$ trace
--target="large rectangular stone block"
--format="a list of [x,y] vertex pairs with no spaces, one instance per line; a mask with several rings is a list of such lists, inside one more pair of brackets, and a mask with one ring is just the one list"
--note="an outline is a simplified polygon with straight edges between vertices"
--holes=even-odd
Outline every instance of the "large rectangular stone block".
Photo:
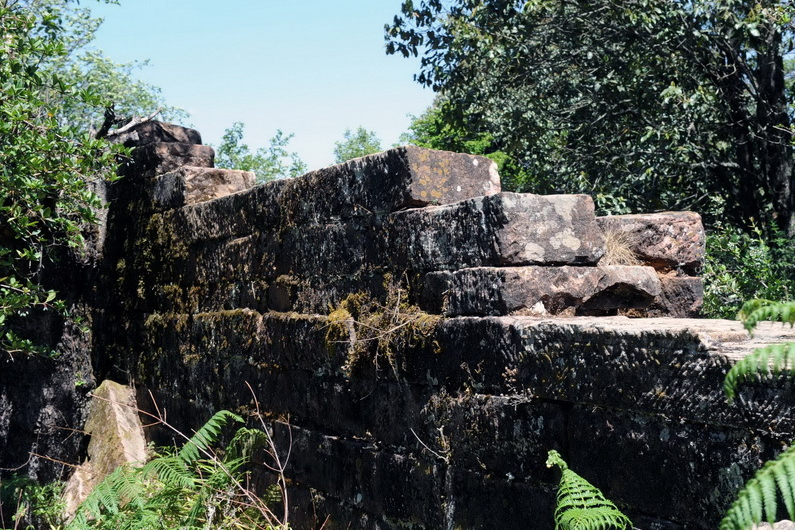
[[628,248],[634,252],[640,260],[662,271],[679,270],[692,275],[697,274],[703,264],[705,252],[705,232],[699,215],[693,212],[664,212],[660,213],[600,217],[596,220],[605,231],[613,231],[624,235],[623,239]]
[[282,188],[287,185],[288,180],[277,180],[214,200],[185,206],[176,210],[167,211],[160,214],[165,230],[171,232],[173,240],[188,244],[210,240],[216,240],[249,235],[256,231],[268,234],[276,234],[280,225],[280,211],[277,200]]
[[380,449],[365,440],[350,440],[292,426],[290,434],[286,433],[287,426],[276,430],[276,446],[285,447],[292,443],[290,462],[286,473],[289,479],[299,484],[323,491],[327,495],[346,501],[363,510],[408,524],[412,521],[421,521],[434,528],[440,528],[445,512],[443,508],[444,465],[408,452],[395,452]]
[[571,468],[601,489],[610,498],[621,506],[631,505],[637,511],[677,522],[688,528],[715,529],[741,486],[763,462],[774,457],[791,439],[778,437],[763,430],[754,430],[728,426],[721,427],[673,421],[666,417],[645,414],[631,410],[615,411],[595,407],[575,406],[570,414],[568,451],[563,454]]
[[315,171],[290,181],[279,200],[285,224],[325,223],[341,218],[348,218],[393,212],[403,208],[435,204],[446,204],[469,198],[496,193],[501,190],[495,163],[484,157],[439,151],[412,146],[404,146]]
[[173,171],[183,166],[191,166],[212,168],[214,164],[214,151],[211,146],[183,143],[161,142],[153,142],[135,148],[132,153],[132,160],[126,164],[121,166],[119,170],[120,174],[127,176],[136,176],[149,177]]
[[493,315],[522,314],[539,316],[564,313],[572,314],[576,311],[589,312],[604,312],[618,309],[647,307],[660,293],[660,283],[654,269],[650,267],[616,266],[600,267],[550,267],[529,266],[525,267],[482,267],[463,269],[455,271],[440,271],[426,274],[422,281],[421,305],[428,311],[452,316],[467,315]]
[[254,173],[234,170],[185,166],[157,177],[149,189],[153,206],[157,209],[171,209],[219,198],[251,188],[254,184],[255,178]]
[[528,194],[502,193],[491,196],[476,198],[449,205],[397,212],[389,216],[386,229],[392,267],[417,271],[445,270],[479,266],[595,264],[604,252],[604,242],[601,229],[596,224],[592,199],[586,195],[558,195],[544,196]]

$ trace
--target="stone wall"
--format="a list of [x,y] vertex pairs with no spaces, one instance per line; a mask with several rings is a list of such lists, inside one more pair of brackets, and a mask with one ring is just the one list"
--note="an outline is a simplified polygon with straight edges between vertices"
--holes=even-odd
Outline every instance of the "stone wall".
[[[194,429],[221,407],[249,413],[254,405],[247,383],[272,422],[279,446],[291,450],[288,470],[294,528],[360,529],[551,528],[556,475],[544,466],[548,449],[557,449],[572,466],[627,511],[639,529],[713,529],[744,479],[791,440],[794,425],[786,385],[749,387],[735,404],[725,404],[721,379],[732,362],[757,345],[794,337],[789,329],[765,325],[751,340],[737,322],[692,319],[699,309],[704,236],[699,217],[691,212],[597,218],[588,195],[542,196],[501,192],[496,167],[486,158],[405,147],[253,188],[251,173],[213,169],[213,153],[193,130],[149,122],[124,139],[137,150],[122,179],[109,190],[108,236],[91,285],[97,293],[91,315],[93,376],[135,383],[141,407],[150,407],[150,393],[179,428]],[[609,248],[617,235],[626,256],[617,262]]]

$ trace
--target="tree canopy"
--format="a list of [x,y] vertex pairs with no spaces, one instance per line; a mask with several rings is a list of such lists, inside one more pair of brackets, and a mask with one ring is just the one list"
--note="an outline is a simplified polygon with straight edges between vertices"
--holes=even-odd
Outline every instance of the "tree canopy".
[[230,128],[226,129],[222,137],[222,143],[216,150],[215,165],[220,168],[235,169],[254,172],[258,183],[263,183],[274,179],[295,177],[307,172],[307,166],[300,158],[296,152],[287,152],[287,146],[294,134],[284,134],[280,129],[269,141],[268,146],[259,148],[253,153],[247,144],[242,143],[245,125],[241,122],[235,122]]
[[773,221],[791,233],[795,232],[793,178],[793,5],[784,1],[701,0],[694,2],[671,2],[667,0],[617,0],[609,3],[566,0],[421,0],[406,0],[392,24],[386,26],[387,52],[423,56],[417,80],[442,93],[445,104],[439,109],[445,122],[468,131],[470,140],[488,135],[491,150],[506,153],[517,165],[515,189],[540,192],[584,192],[625,202],[631,210],[691,209],[705,213],[708,221],[721,216],[746,227],[752,219]]
[[0,6],[0,156],[0,348],[9,354],[31,350],[34,346],[31,341],[19,337],[11,330],[11,320],[34,309],[57,310],[63,308],[54,291],[44,288],[39,281],[42,268],[54,248],[79,246],[82,242],[81,223],[93,222],[99,201],[90,186],[90,182],[112,176],[115,168],[114,150],[104,141],[93,138],[88,132],[61,121],[68,101],[77,101],[80,105],[101,107],[103,102],[89,91],[70,84],[49,66],[69,53],[64,34],[62,5],[52,2],[2,2]]
[[382,151],[380,141],[374,132],[366,130],[364,127],[358,127],[354,133],[350,129],[346,129],[341,142],[335,142],[334,152],[335,158],[335,163],[341,163],[356,158],[376,153]]

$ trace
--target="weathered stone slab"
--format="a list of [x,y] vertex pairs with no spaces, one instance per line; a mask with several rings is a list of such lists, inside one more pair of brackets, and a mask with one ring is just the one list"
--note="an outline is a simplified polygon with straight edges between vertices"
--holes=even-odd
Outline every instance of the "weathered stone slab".
[[256,231],[268,234],[276,234],[280,225],[280,209],[278,203],[278,198],[283,188],[289,184],[290,180],[276,180],[224,197],[210,201],[188,205],[177,210],[163,212],[161,216],[163,227],[161,231],[172,233],[174,239],[188,244],[208,240],[216,240],[249,235]]
[[325,223],[338,219],[393,212],[408,207],[450,203],[473,197],[492,194],[501,191],[495,163],[484,157],[439,151],[411,146],[404,146],[319,170],[289,181],[279,201],[285,224]]
[[654,269],[650,267],[617,266],[599,267],[545,267],[529,266],[525,267],[482,267],[430,273],[425,275],[423,282],[422,306],[431,312],[452,316],[469,315],[506,315],[516,313],[541,316],[550,314],[571,313],[577,310],[590,311],[607,311],[623,308],[645,308],[660,294],[660,283]]
[[588,195],[554,195],[546,196],[527,194],[502,193],[468,200],[451,205],[398,212],[389,216],[386,229],[392,266],[421,272],[482,266],[594,264],[604,254],[604,241],[601,230],[595,221],[593,201]]
[[701,277],[669,275],[663,274],[659,276],[661,288],[660,294],[649,307],[639,311],[627,311],[632,316],[655,317],[668,316],[678,318],[697,318],[703,305],[704,286]]
[[600,217],[596,220],[604,230],[612,230],[626,234],[627,245],[642,261],[660,270],[682,270],[689,274],[696,274],[703,264],[705,252],[705,232],[699,215],[693,212],[665,212],[661,213]]
[[128,387],[106,379],[94,392],[90,411],[85,430],[91,437],[88,447],[88,460],[78,467],[66,485],[64,496],[66,517],[71,519],[79,505],[103,479],[118,467],[127,464],[143,464],[147,458],[146,443],[141,422],[139,418],[133,390]]
[[134,127],[119,134],[114,134],[112,130],[108,137],[112,142],[121,143],[128,147],[140,146],[146,144],[154,142],[172,142],[190,144],[201,144],[201,135],[197,130],[159,121],[150,120],[139,124]]
[[255,173],[243,171],[200,167],[183,166],[174,171],[158,176],[150,188],[151,199],[156,209],[171,209],[219,198],[251,188],[255,181]]
[[465,469],[452,466],[448,470],[449,497],[453,500],[449,509],[451,519],[445,528],[456,528],[477,530],[506,529],[520,529],[551,530],[555,528],[554,520],[555,492],[553,484],[541,484],[516,480],[507,475],[488,474],[476,469]]
[[183,143],[161,142],[154,142],[134,148],[132,155],[132,160],[125,165],[121,166],[119,170],[120,174],[128,176],[138,176],[149,177],[173,171],[183,166],[190,166],[212,168],[214,164],[214,151],[211,146]]
[[[345,223],[334,223],[288,227],[279,232],[279,248],[276,261],[276,270],[278,274],[289,274],[304,278],[309,276],[324,277],[350,276],[355,274],[368,265],[384,264],[383,246],[373,219],[373,218],[352,219]],[[323,289],[322,284],[318,288]]]

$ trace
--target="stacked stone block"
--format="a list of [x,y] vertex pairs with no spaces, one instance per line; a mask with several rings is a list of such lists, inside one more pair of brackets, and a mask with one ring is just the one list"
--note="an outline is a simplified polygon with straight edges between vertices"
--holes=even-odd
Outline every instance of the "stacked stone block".
[[[543,465],[549,448],[559,450],[573,467],[629,512],[638,528],[712,529],[742,479],[783,447],[795,432],[791,404],[778,386],[763,383],[743,393],[744,407],[726,405],[720,381],[733,360],[757,345],[793,336],[787,329],[764,327],[752,341],[737,322],[599,316],[624,311],[679,311],[666,302],[662,277],[695,278],[703,252],[703,230],[693,217],[687,230],[678,230],[678,216],[642,220],[648,232],[663,235],[635,251],[643,265],[600,265],[605,247],[605,220],[596,218],[588,196],[542,196],[501,192],[494,165],[485,158],[406,146],[303,175],[250,188],[252,176],[211,168],[212,155],[192,132],[153,123],[137,137],[143,148],[113,190],[101,291],[108,293],[94,318],[96,376],[136,381],[140,405],[146,407],[151,393],[177,426],[188,432],[221,407],[250,413],[254,404],[247,383],[272,422],[279,448],[292,448],[289,467],[293,527],[339,529],[552,528],[555,475]],[[383,334],[407,332],[398,351],[380,351],[375,343],[357,344],[357,323],[337,318],[342,301],[361,292],[398,313],[404,308],[386,297],[390,280],[403,285],[411,302],[445,319],[425,335],[405,324]]]

